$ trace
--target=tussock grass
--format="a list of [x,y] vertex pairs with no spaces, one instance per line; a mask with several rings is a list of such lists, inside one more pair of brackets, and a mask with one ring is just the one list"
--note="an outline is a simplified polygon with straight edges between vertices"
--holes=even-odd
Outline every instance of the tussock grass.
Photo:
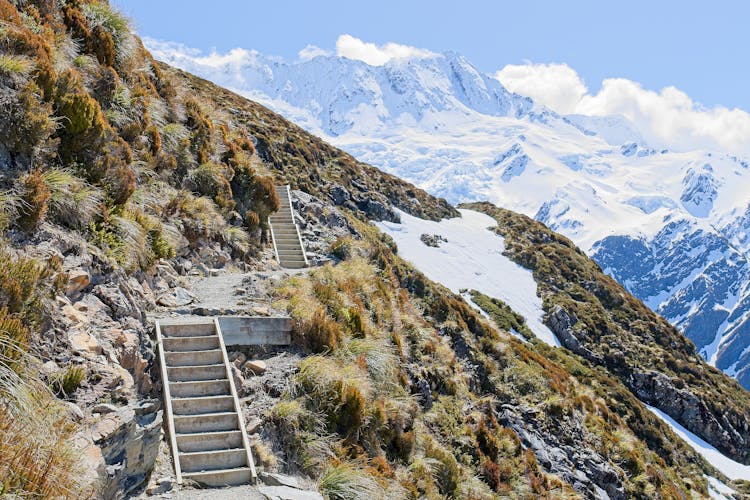
[[229,226],[222,231],[222,238],[235,252],[242,256],[246,254],[250,251],[252,242],[250,235],[245,230],[239,227]]
[[0,232],[8,228],[18,214],[22,204],[21,196],[14,190],[0,191]]
[[0,74],[11,77],[24,78],[28,77],[31,72],[34,68],[34,62],[27,57],[8,54],[0,54]]
[[25,359],[24,351],[0,332],[0,352],[16,352],[13,356],[0,355],[0,497],[23,498],[80,498],[86,495],[77,479],[81,472],[76,451],[71,443],[74,428],[68,419],[65,409],[56,401],[44,384],[24,367],[19,369],[17,358]]
[[110,34],[114,43],[115,57],[117,63],[121,65],[125,63],[135,55],[138,46],[130,30],[130,24],[127,18],[123,14],[109,6],[106,2],[93,1],[82,5],[81,10],[89,24],[89,28],[93,31],[96,27],[100,26]]
[[71,170],[61,169],[51,169],[43,173],[44,180],[51,194],[49,205],[50,214],[55,221],[72,228],[86,228],[101,211],[101,205],[104,200],[103,192],[98,188],[89,184],[76,176]]
[[381,485],[370,475],[357,465],[348,463],[339,463],[341,464],[329,466],[321,476],[318,484],[318,488],[325,497],[331,500],[353,500],[367,498],[385,498],[385,491]]

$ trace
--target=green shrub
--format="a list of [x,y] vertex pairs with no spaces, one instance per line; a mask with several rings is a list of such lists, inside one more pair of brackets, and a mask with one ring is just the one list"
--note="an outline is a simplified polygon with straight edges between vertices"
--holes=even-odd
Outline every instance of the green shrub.
[[44,219],[48,211],[51,194],[43,175],[39,170],[34,170],[24,176],[19,181],[19,187],[21,195],[21,203],[18,220],[18,224],[21,229],[28,232],[35,230],[41,223]]
[[260,218],[258,214],[252,210],[248,210],[245,214],[244,221],[246,226],[248,230],[253,231],[260,226]]
[[352,255],[352,243],[351,238],[347,237],[340,237],[335,240],[330,246],[327,252],[340,260],[345,260],[349,259]]
[[12,368],[15,368],[16,364],[22,357],[28,346],[29,331],[23,323],[18,315],[11,315],[8,311],[8,307],[0,307],[0,363],[3,363]]
[[[82,5],[81,10],[91,30],[91,35],[88,40],[88,48],[99,56],[97,44],[103,42],[107,44],[107,52],[103,54],[103,58],[99,60],[101,64],[116,63],[121,66],[125,64],[133,56],[137,46],[130,30],[129,22],[123,15],[103,1],[91,1]],[[111,51],[114,51],[114,57],[112,57]],[[97,31],[100,35],[96,35]]]
[[231,190],[238,208],[242,211],[252,211],[257,215],[260,227],[265,230],[267,226],[267,221],[270,214],[279,210],[280,204],[273,178],[268,176],[260,176],[248,165],[243,164],[236,167],[234,176],[231,181]]
[[194,187],[196,192],[201,195],[211,197],[220,208],[228,211],[233,209],[235,204],[232,198],[232,192],[229,181],[226,178],[226,168],[220,164],[210,163],[204,163],[190,173],[190,181]]
[[0,140],[10,153],[30,163],[35,157],[45,158],[51,151],[54,145],[50,139],[56,128],[56,123],[51,119],[52,111],[52,106],[39,95],[41,91],[34,82],[29,82],[20,91],[11,91],[3,98],[3,117],[0,121]]
[[115,43],[111,34],[102,26],[98,25],[91,30],[91,36],[90,40],[91,46],[89,50],[93,51],[97,58],[100,64],[107,66],[113,66],[115,63]]
[[212,120],[206,115],[197,101],[192,99],[185,102],[186,124],[187,128],[191,131],[191,148],[196,157],[199,164],[204,164],[210,161],[214,148],[212,140],[212,135],[214,128]]

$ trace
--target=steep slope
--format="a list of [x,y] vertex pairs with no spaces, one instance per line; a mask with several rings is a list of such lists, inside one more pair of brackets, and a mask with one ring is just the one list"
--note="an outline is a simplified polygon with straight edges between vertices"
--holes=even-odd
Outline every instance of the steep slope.
[[571,238],[630,291],[684,332],[707,360],[750,387],[750,288],[747,237],[750,221],[750,196],[743,188],[750,179],[747,160],[732,155],[705,151],[674,152],[666,145],[647,145],[635,127],[622,117],[559,116],[509,92],[455,54],[392,61],[377,67],[344,58],[328,56],[290,63],[239,49],[226,56],[199,57],[182,46],[148,41],[158,58],[210,79],[260,101],[367,162],[411,181],[420,187],[451,202],[487,200],[536,218]]
[[[398,496],[407,498],[541,496],[632,498],[707,497],[710,481],[730,481],[686,445],[628,389],[628,384],[580,356],[540,343],[524,343],[514,335],[537,328],[498,302],[487,308],[496,318],[489,322],[458,296],[426,278],[398,257],[394,243],[368,222],[373,219],[396,223],[402,212],[428,220],[459,213],[445,202],[333,148],[261,106],[200,79],[154,62],[117,12],[101,2],[0,2],[3,23],[1,91],[10,112],[0,118],[2,227],[0,285],[0,376],[27,381],[20,392],[0,383],[0,466],[3,495],[119,498],[139,490],[152,474],[161,437],[160,379],[154,368],[154,335],[146,316],[158,305],[185,298],[184,274],[216,274],[216,268],[275,269],[271,251],[264,238],[266,216],[278,207],[273,184],[291,182],[296,209],[316,247],[327,248],[329,263],[276,284],[274,295],[296,322],[295,343],[304,356],[285,391],[270,387],[282,401],[263,416],[280,457],[276,467],[308,473],[330,497]],[[732,385],[714,371],[713,399],[723,406]],[[670,372],[684,379],[693,367],[688,355]],[[645,316],[644,328],[660,328],[659,320]],[[713,406],[705,409],[716,421],[724,417]],[[40,398],[28,405],[29,386]],[[739,409],[726,405],[730,423]],[[331,229],[348,236],[336,241]],[[747,396],[731,393],[739,405]],[[685,340],[668,330],[679,346]],[[707,399],[712,388],[699,386]]]

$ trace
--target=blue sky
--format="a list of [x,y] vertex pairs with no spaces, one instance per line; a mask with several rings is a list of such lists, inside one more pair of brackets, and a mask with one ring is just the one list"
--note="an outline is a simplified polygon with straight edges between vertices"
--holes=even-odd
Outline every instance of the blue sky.
[[747,53],[747,22],[750,17],[750,2],[645,1],[607,2],[589,0],[551,1],[441,1],[421,2],[405,0],[363,4],[351,1],[297,2],[278,0],[259,2],[228,0],[113,0],[114,4],[130,17],[141,35],[178,42],[207,51],[214,49],[221,52],[236,47],[256,49],[263,53],[296,59],[298,51],[310,43],[332,51],[339,35],[347,33],[365,41],[379,44],[394,42],[439,51],[453,50],[463,54],[481,70],[493,73],[508,64],[564,62],[577,71],[592,92],[597,92],[604,78],[623,77],[640,83],[647,89],[659,90],[666,86],[674,85],[705,106],[722,105],[750,110],[750,66]]

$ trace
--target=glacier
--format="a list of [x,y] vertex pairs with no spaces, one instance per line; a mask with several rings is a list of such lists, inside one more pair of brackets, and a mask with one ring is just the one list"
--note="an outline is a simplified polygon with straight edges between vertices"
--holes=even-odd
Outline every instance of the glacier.
[[710,363],[737,378],[744,387],[750,388],[750,187],[750,167],[747,159],[723,151],[680,150],[668,144],[649,144],[633,124],[621,116],[561,115],[504,88],[500,82],[476,69],[464,56],[454,53],[390,61],[380,67],[329,54],[302,61],[289,61],[238,48],[226,55],[204,55],[178,44],[143,39],[155,58],[210,80],[265,105],[353,155],[453,203],[483,200],[532,216],[570,238],[625,287],[686,334]]

